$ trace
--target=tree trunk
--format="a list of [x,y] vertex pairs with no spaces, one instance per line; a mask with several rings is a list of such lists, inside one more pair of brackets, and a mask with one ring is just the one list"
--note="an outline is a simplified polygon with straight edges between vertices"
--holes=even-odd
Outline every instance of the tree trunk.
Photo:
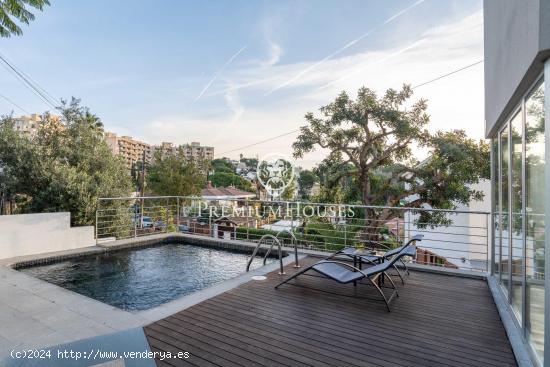
[[[364,228],[361,229],[360,234],[361,239],[363,242],[374,241],[380,241],[381,239],[380,235],[379,235],[381,224],[379,221],[379,216],[373,208],[365,208],[364,213]],[[362,196],[362,201],[363,205],[367,206],[371,205],[371,185],[369,177],[365,174],[360,176],[360,184]]]

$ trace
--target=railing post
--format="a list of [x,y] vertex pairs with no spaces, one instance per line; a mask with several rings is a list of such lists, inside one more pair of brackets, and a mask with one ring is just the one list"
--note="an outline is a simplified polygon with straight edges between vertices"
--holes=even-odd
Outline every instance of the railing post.
[[95,220],[95,233],[96,245],[98,242],[98,214],[100,206],[100,199],[99,199],[96,207]]
[[344,247],[347,247],[347,229],[348,223],[346,215],[344,215]]
[[168,197],[166,200],[166,204],[165,221],[165,233],[168,233],[169,215],[170,207],[170,200]]
[[399,218],[396,218],[396,233],[397,245],[399,246],[401,243],[399,233],[400,233],[399,230]]
[[245,205],[247,213],[246,214],[247,221],[246,224],[246,240],[249,241],[249,230],[250,222],[249,224],[250,219],[249,204],[248,197],[245,201]]
[[292,208],[291,209],[291,217],[290,230],[292,234],[294,231],[294,214]]
[[176,201],[176,208],[177,212],[176,217],[176,232],[180,231],[179,230],[180,220],[180,197],[178,196]]
[[486,259],[486,271],[488,274],[490,269],[489,258],[489,229],[491,218],[490,219],[490,214],[486,214]]
[[210,213],[209,216],[209,227],[210,237],[214,237],[212,225],[212,217]]

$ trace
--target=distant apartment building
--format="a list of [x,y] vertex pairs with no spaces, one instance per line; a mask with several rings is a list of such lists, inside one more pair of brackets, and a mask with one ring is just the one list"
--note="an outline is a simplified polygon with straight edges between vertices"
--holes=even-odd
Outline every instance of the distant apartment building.
[[[24,136],[32,138],[37,134],[39,127],[45,123],[42,119],[42,116],[39,114],[33,114],[29,115],[21,115],[23,116],[13,118],[14,122],[14,130]],[[60,128],[61,126],[59,123],[59,116],[54,115],[50,115],[50,122],[54,122],[56,124],[56,128]]]
[[208,160],[212,160],[214,157],[214,148],[206,146],[201,146],[199,142],[193,142],[190,144],[186,144],[179,146],[183,151],[184,155],[188,158],[194,159],[199,158]]
[[28,136],[35,136],[39,125],[41,121],[41,116],[38,114],[32,114],[29,116],[21,116],[14,119],[14,129],[21,134]]
[[190,144],[184,144],[177,146],[170,142],[163,142],[159,145],[154,147],[154,152],[159,151],[163,154],[176,154],[180,150],[187,159],[197,159],[211,161],[214,157],[214,148],[206,146],[201,146],[199,142],[193,142]]
[[129,136],[119,136],[115,133],[107,132],[105,134],[105,139],[113,154],[121,156],[129,169],[134,163],[143,160],[143,155],[145,152],[145,161],[150,162],[152,158],[152,147],[147,143],[134,139]]

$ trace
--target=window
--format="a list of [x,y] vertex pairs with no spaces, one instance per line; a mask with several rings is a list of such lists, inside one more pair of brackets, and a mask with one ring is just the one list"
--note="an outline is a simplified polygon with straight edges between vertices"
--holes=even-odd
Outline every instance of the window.
[[524,335],[542,366],[544,349],[545,247],[545,139],[544,82],[539,82],[523,100],[511,117],[499,131],[491,145],[493,161],[493,237],[493,275],[497,278]]
[[523,120],[521,112],[518,112],[512,119],[510,123],[511,135],[510,185],[510,238],[511,248],[510,255],[511,296],[512,302],[512,308],[520,324],[522,320],[523,284],[524,265],[523,246],[523,210],[522,199],[523,195],[522,190],[522,160],[523,156],[522,131]]
[[[501,234],[500,231],[500,185],[498,184],[498,180],[495,180],[496,183],[493,187],[493,227],[494,239],[495,243],[500,243]],[[499,169],[499,158],[500,154],[499,149],[499,143],[498,139],[492,139],[492,166],[493,164],[492,173],[493,177],[498,177]],[[493,270],[494,274],[498,277],[500,272],[500,246],[494,246],[493,266]]]
[[545,275],[544,271],[545,259],[545,210],[544,206],[545,198],[545,129],[544,106],[544,84],[540,84],[526,99],[525,105],[526,117],[525,133],[526,137],[525,158],[526,173],[525,179],[526,217],[526,257],[526,321],[527,337],[542,362],[544,333],[544,287]]
[[509,268],[510,270],[509,261],[509,183],[509,127],[507,123],[505,128],[499,133],[500,158],[499,176],[500,209],[500,231],[499,241],[497,245],[500,249],[500,270],[501,282],[504,292],[508,293]]

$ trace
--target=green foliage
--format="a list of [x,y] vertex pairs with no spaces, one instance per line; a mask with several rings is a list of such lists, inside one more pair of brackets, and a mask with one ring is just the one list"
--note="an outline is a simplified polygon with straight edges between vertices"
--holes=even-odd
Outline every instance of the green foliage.
[[281,194],[281,199],[284,200],[292,200],[295,198],[296,188],[295,178],[293,178],[291,182],[286,186]]
[[[245,227],[241,226],[236,228],[237,239],[243,240],[247,240],[247,232],[248,234],[248,238],[252,240],[256,240],[260,239],[263,235],[270,234],[276,236],[278,232],[276,231],[264,229],[250,228]],[[290,238],[290,235],[287,233],[281,233],[280,236],[282,238],[286,237]]]
[[128,196],[132,190],[130,176],[123,163],[118,157],[113,156],[103,137],[102,125],[97,117],[89,113],[88,109],[80,106],[80,101],[73,98],[70,103],[63,102],[60,120],[46,114],[39,126],[37,136],[33,138],[20,135],[13,129],[13,120],[9,117],[5,117],[0,120],[0,182],[0,196],[18,203],[18,212],[24,213],[70,211],[72,223],[78,225],[89,225],[94,223],[97,197],[109,197]]
[[[359,230],[360,226],[347,226],[345,231],[343,227],[329,223],[320,219],[315,220],[307,223],[301,228],[296,228],[293,233],[297,240],[299,246],[309,248],[316,248],[326,250],[335,250],[340,249],[346,246],[353,246],[356,242],[356,235]],[[248,240],[258,240],[264,235],[269,234],[275,236],[281,240],[283,245],[290,245],[292,241],[291,235],[287,232],[281,232],[272,230],[241,227],[236,227],[237,239],[246,240],[248,235]]]
[[[208,180],[211,181],[212,185],[216,187],[224,187],[233,186],[239,189],[246,191],[253,191],[252,184],[248,180],[241,176],[235,173],[235,167],[229,162],[227,158],[221,158],[212,160],[211,166],[213,173],[208,176]],[[241,158],[241,161],[246,161],[246,158]]]
[[213,171],[219,173],[235,173],[235,169],[231,163],[226,159],[228,158],[221,158],[216,159],[213,159],[210,164]]
[[[358,200],[365,205],[423,207],[427,205],[434,208],[452,209],[471,200],[482,200],[482,192],[471,189],[472,184],[478,183],[480,179],[489,177],[489,148],[485,142],[470,139],[460,130],[431,134],[425,129],[429,119],[426,100],[421,99],[405,108],[412,95],[411,87],[405,84],[400,91],[390,89],[381,97],[367,87],[359,89],[356,100],[352,100],[344,91],[332,103],[320,108],[320,118],[311,112],[306,114],[307,125],[301,128],[301,133],[293,145],[295,158],[300,158],[319,147],[329,150],[329,155],[317,171],[323,186],[321,195],[330,200],[352,202]],[[395,216],[397,212],[389,210],[365,210],[366,226],[376,228],[376,224]],[[421,221],[433,224],[445,224],[447,220],[440,215],[431,215],[423,213]],[[430,156],[421,163],[416,159],[412,151],[416,145],[428,150]],[[351,190],[342,191],[347,187],[341,183],[350,184]]]
[[326,158],[313,169],[314,174],[319,177],[320,184],[321,184],[319,196],[313,200],[323,203],[346,203],[351,204],[360,203],[357,186],[352,173],[355,170],[351,164],[345,164],[341,161],[331,160]]
[[29,6],[35,9],[42,11],[45,6],[50,5],[49,0],[2,0],[0,3],[0,37],[9,37],[12,35],[21,35],[22,31],[21,29],[14,19],[24,24],[29,25],[29,23],[35,19],[35,15],[26,8]]
[[157,195],[172,196],[198,196],[204,186],[205,176],[199,165],[195,162],[186,158],[181,150],[176,154],[171,154],[163,155],[160,151],[156,151],[152,164],[151,163],[146,174],[146,178],[147,182],[146,187],[147,191]]
[[310,191],[315,183],[319,182],[319,178],[313,171],[309,170],[302,170],[299,175],[297,179],[298,184],[299,188],[298,193],[299,197],[305,199],[310,199]]
[[208,176],[208,180],[211,181],[212,185],[216,187],[224,187],[233,186],[239,189],[247,191],[252,191],[252,186],[250,182],[244,178],[238,175],[233,173],[223,172],[216,172]]

